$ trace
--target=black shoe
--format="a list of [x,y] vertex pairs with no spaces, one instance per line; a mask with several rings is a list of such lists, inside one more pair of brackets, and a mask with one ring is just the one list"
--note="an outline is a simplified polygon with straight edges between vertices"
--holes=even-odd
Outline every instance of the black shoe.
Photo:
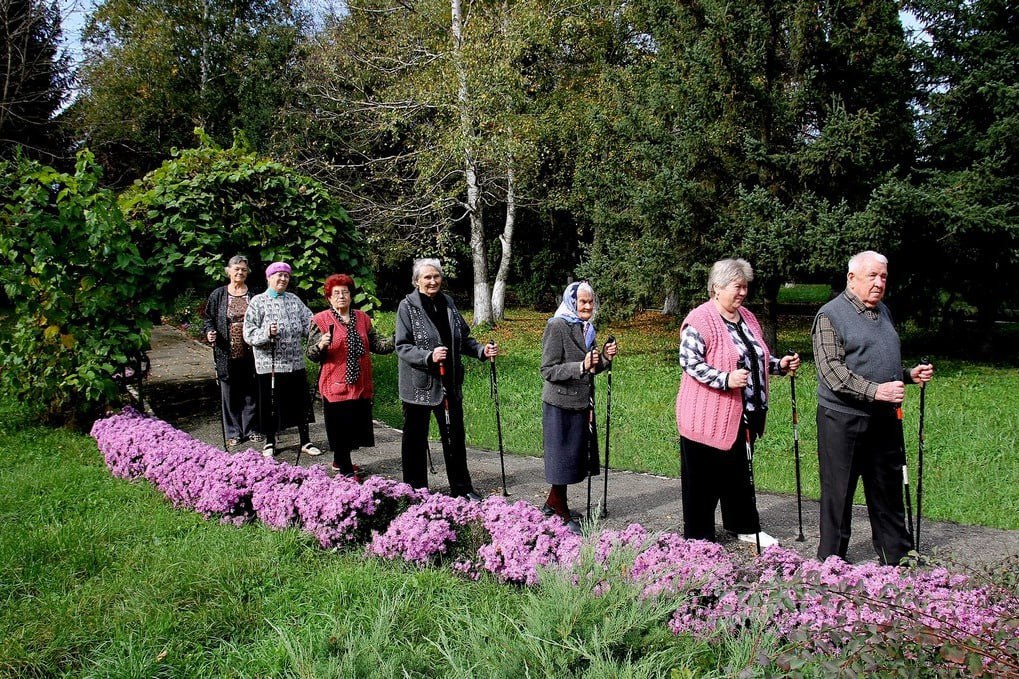
[[472,502],[483,502],[483,497],[474,491],[469,491],[461,496]]
[[582,528],[576,519],[572,519],[565,523],[566,527],[571,534],[579,535],[583,534]]
[[[543,514],[547,519],[555,515],[556,515],[556,510],[546,503],[545,503],[541,509]],[[583,518],[582,514],[576,511],[570,510],[569,513],[571,520],[575,520],[578,521]]]

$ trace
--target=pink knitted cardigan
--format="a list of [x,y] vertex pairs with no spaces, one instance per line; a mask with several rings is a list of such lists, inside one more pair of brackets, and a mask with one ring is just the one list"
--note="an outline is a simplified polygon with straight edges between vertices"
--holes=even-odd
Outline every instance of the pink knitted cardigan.
[[[683,371],[676,403],[676,419],[680,435],[690,440],[721,450],[729,450],[736,441],[742,416],[742,395],[739,389],[720,390],[712,388],[698,381]],[[705,360],[712,366],[727,373],[736,369],[739,355],[722,318],[711,300],[691,310],[682,323],[681,332],[689,325],[698,331],[705,343]],[[769,350],[764,341],[760,325],[755,316],[747,309],[740,307],[738,311],[749,328],[764,350],[764,366],[770,361]],[[765,378],[764,387],[767,394],[768,382]]]

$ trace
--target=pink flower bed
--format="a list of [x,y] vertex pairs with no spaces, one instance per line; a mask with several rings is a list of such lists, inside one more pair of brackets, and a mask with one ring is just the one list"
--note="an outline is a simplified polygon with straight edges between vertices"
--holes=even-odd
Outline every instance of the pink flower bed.
[[[558,518],[547,518],[533,505],[492,496],[479,503],[418,490],[395,481],[373,476],[361,484],[341,476],[331,477],[323,467],[299,468],[263,457],[254,451],[229,454],[130,408],[95,423],[91,432],[112,474],[122,479],[148,479],[175,507],[188,508],[232,524],[256,519],[275,529],[297,528],[311,534],[325,548],[362,545],[368,555],[426,566],[446,566],[473,579],[486,572],[505,582],[526,585],[537,584],[543,569],[571,570],[579,564],[585,539],[570,533]],[[800,642],[807,649],[837,656],[849,640],[891,626],[920,631],[930,644],[959,638],[1007,654],[1017,649],[1019,600],[1003,591],[974,585],[968,577],[939,569],[903,569],[872,564],[850,565],[834,557],[820,563],[783,548],[770,548],[759,559],[741,559],[714,543],[685,540],[673,533],[651,533],[635,523],[622,531],[604,530],[590,538],[596,564],[626,558],[625,576],[640,585],[644,596],[676,596],[677,608],[668,624],[672,631],[705,637],[753,625],[764,625],[784,639]]]

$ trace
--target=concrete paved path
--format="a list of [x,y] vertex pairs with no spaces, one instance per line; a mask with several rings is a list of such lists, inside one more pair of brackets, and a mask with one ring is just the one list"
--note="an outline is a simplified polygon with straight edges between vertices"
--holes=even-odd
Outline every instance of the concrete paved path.
[[[223,446],[217,391],[211,349],[192,340],[171,326],[158,326],[153,329],[150,373],[142,396],[155,415],[211,445]],[[650,529],[682,533],[682,515],[679,479],[645,474],[612,471],[609,482],[608,515],[601,524],[618,529],[637,521]],[[989,565],[1019,554],[1019,532],[940,522],[923,521],[922,549],[967,565]],[[815,556],[818,540],[818,502],[803,501],[804,543],[795,541],[798,532],[796,498],[791,496],[757,493],[763,528],[780,540],[781,544],[808,556]],[[541,506],[547,493],[541,457],[509,454],[505,456],[508,489],[512,499],[523,499]],[[400,431],[376,422],[376,447],[355,451],[354,460],[366,472],[401,479],[400,450]],[[468,448],[468,462],[476,488],[480,493],[501,493],[499,452]],[[865,506],[854,509],[854,534],[847,557],[856,563],[875,559]],[[448,489],[438,441],[431,446],[437,474],[430,476],[431,489],[442,492]],[[281,435],[278,459],[294,462],[298,446],[296,430],[288,430]],[[312,440],[325,450],[327,446],[319,403],[311,430]],[[571,507],[583,511],[586,495],[585,483],[570,487]],[[329,452],[314,459],[302,454],[300,463],[305,466],[332,462]],[[598,477],[592,494],[595,504],[601,499],[602,480]],[[720,514],[715,517],[722,537]]]

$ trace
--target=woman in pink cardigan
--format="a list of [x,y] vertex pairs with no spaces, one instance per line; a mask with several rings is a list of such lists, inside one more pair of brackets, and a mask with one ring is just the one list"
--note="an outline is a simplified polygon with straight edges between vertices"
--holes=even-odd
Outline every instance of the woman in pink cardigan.
[[742,305],[753,277],[752,267],[744,259],[724,259],[712,265],[708,280],[709,300],[691,311],[682,323],[679,357],[683,371],[676,406],[676,414],[681,443],[681,476],[685,539],[715,540],[715,508],[721,502],[723,527],[748,543],[759,541],[762,549],[777,544],[777,540],[761,530],[746,454],[745,430],[749,427],[752,442],[763,434],[768,404],[768,375],[795,372],[800,362],[798,355],[776,358],[769,350],[756,317]]

